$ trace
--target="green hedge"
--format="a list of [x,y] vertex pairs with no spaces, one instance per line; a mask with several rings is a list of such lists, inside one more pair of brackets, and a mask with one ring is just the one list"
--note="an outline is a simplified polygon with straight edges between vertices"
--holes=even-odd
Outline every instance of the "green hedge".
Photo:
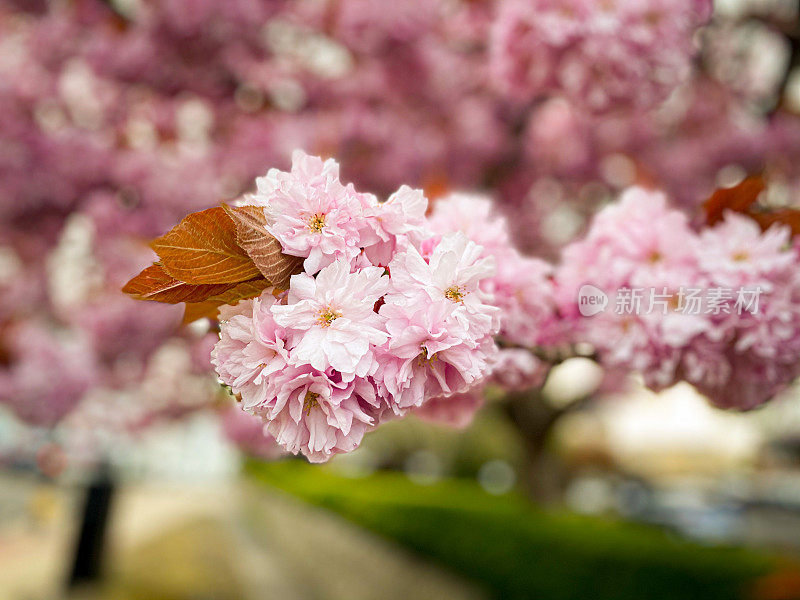
[[324,468],[295,461],[268,464],[251,463],[247,470],[258,480],[333,511],[362,526],[429,557],[481,585],[502,599],[533,598],[540,600],[661,600],[730,600],[743,597],[753,581],[771,570],[772,558],[734,548],[709,548],[677,539],[657,529],[639,525],[536,509],[520,496],[512,494],[499,497],[487,494],[474,482],[451,480],[428,486],[416,486],[400,473],[382,473],[359,479],[341,477]]

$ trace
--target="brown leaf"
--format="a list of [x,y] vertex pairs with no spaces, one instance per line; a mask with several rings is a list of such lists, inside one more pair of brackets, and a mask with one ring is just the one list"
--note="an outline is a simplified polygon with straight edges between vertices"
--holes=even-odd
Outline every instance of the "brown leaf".
[[302,272],[303,258],[290,256],[283,253],[280,243],[270,235],[266,228],[266,218],[263,208],[255,206],[232,207],[227,205],[223,205],[224,210],[235,224],[237,242],[247,253],[263,276],[279,289],[288,289],[291,275]]
[[188,215],[168,233],[152,242],[151,247],[159,256],[165,272],[177,280],[191,284],[217,284],[242,282],[260,276],[260,272],[245,250],[236,242],[237,227],[222,207],[216,207]]
[[763,176],[756,175],[745,178],[741,183],[729,188],[718,188],[705,202],[703,206],[705,212],[707,224],[712,225],[721,220],[726,210],[742,213],[747,213],[766,186]]
[[422,182],[422,187],[425,197],[429,199],[429,208],[437,200],[446,196],[452,187],[451,183],[446,173],[442,169],[433,170],[423,177]]
[[757,221],[763,230],[767,230],[772,225],[776,223],[783,225],[787,225],[791,228],[792,236],[800,235],[800,209],[783,208],[770,212],[749,214],[753,219]]
[[219,307],[226,304],[235,304],[240,300],[246,299],[258,296],[265,289],[271,285],[265,278],[258,278],[246,282],[242,282],[227,290],[217,295],[208,298],[201,302],[187,302],[184,314],[183,323],[186,324],[201,318],[206,318],[217,319]]
[[235,286],[235,283],[215,284],[188,284],[171,277],[165,270],[161,264],[157,263],[146,268],[138,275],[132,279],[122,288],[123,292],[130,295],[139,300],[148,300],[174,304],[182,302],[200,302],[210,297],[218,295]]
[[793,236],[800,234],[800,210],[791,208],[768,209],[755,203],[766,185],[762,175],[748,177],[735,187],[718,189],[704,204],[707,224],[712,225],[723,218],[725,210],[731,210],[746,215],[758,223],[762,230],[766,230],[775,223],[789,226]]

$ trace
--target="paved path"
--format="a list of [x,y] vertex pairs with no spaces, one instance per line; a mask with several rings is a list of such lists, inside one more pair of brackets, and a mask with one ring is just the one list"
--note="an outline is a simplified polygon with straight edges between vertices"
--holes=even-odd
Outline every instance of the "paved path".
[[[72,597],[90,600],[112,597],[121,600],[153,598],[236,600],[280,599],[285,600],[343,599],[352,600],[427,600],[481,600],[482,594],[469,584],[395,545],[363,530],[326,511],[305,504],[282,493],[239,481],[214,485],[127,485],[115,499],[109,543],[109,580],[103,590],[85,590]],[[0,474],[0,600],[31,600],[56,598],[75,526],[71,519],[77,504],[75,494],[61,488]]]

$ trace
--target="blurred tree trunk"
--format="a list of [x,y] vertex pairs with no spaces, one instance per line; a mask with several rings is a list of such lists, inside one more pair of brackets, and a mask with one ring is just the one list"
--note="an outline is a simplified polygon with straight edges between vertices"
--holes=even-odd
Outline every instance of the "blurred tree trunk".
[[552,504],[561,500],[566,480],[566,470],[563,461],[553,453],[549,446],[550,435],[555,424],[565,413],[569,412],[574,404],[564,408],[557,408],[547,403],[539,389],[520,392],[512,392],[507,395],[504,405],[507,414],[525,443],[526,449],[525,479],[524,485],[533,500],[545,504]]

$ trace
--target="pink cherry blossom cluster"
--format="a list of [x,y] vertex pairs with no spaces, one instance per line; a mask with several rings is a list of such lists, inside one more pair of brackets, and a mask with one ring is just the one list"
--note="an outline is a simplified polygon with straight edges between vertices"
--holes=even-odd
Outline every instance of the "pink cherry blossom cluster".
[[539,258],[521,254],[512,240],[506,218],[497,212],[497,206],[486,196],[455,193],[435,202],[428,221],[430,228],[439,236],[459,230],[483,247],[485,256],[494,257],[497,265],[494,275],[482,280],[481,289],[494,298],[494,303],[501,311],[500,337],[511,346],[501,349],[492,372],[492,380],[507,389],[521,389],[533,387],[542,383],[546,370],[546,366],[530,352],[519,348],[531,348],[551,345],[560,337],[552,282],[553,268],[551,264]]
[[[717,406],[747,410],[769,401],[800,374],[800,273],[797,269],[798,247],[792,246],[788,227],[777,225],[762,233],[755,221],[730,212],[720,224],[697,233],[690,226],[684,213],[669,207],[664,194],[632,187],[614,204],[599,212],[584,238],[565,247],[556,278],[556,293],[561,314],[570,324],[572,339],[591,343],[601,363],[613,371],[638,372],[648,386],[659,389],[683,380],[692,383]],[[581,286],[589,284],[611,296],[621,290],[656,290],[669,309],[648,310],[645,296],[639,310],[616,310],[611,306],[593,316],[580,316],[578,303]],[[718,294],[718,301],[699,310],[687,310],[684,290],[733,291]],[[735,306],[738,290],[759,291],[757,310],[738,310]]]
[[[553,270],[551,264],[539,258],[523,255],[513,243],[506,218],[498,212],[497,207],[489,197],[475,194],[454,193],[435,201],[426,224],[434,235],[423,243],[423,251],[437,243],[444,236],[460,231],[483,249],[482,256],[493,258],[496,264],[495,273],[480,282],[479,287],[500,311],[499,339],[504,343],[493,359],[490,375],[484,383],[497,385],[506,390],[522,390],[541,386],[550,367],[528,349],[557,342],[559,329],[551,279]],[[466,392],[443,398],[435,398],[416,409],[415,414],[424,419],[457,427],[467,426],[483,403],[485,397],[483,386],[477,386]]]
[[711,0],[625,0],[618,2],[597,2],[590,0],[504,0],[492,28],[491,53],[493,76],[502,89],[512,97],[525,101],[547,95],[564,95],[590,111],[605,111],[623,106],[651,107],[661,102],[691,71],[691,59],[696,50],[693,40],[695,32],[711,15]]
[[220,340],[211,355],[219,377],[241,398],[243,409],[264,419],[265,429],[284,449],[318,463],[356,448],[367,431],[386,420],[423,406],[433,399],[465,393],[486,378],[497,350],[493,337],[500,328],[500,310],[480,284],[495,272],[494,259],[461,232],[434,237],[425,229],[426,200],[422,193],[403,186],[385,202],[340,182],[337,163],[295,152],[291,172],[271,171],[257,182],[258,191],[242,202],[264,208],[269,232],[280,241],[285,253],[304,258],[305,272],[293,276],[288,290],[276,297],[270,289],[258,297],[221,310]]

